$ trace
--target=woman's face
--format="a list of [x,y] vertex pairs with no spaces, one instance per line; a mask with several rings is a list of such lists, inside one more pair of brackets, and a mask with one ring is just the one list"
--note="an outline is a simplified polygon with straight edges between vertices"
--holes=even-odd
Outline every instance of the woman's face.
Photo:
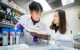
[[58,12],[54,12],[53,19],[54,24],[59,24],[59,17]]

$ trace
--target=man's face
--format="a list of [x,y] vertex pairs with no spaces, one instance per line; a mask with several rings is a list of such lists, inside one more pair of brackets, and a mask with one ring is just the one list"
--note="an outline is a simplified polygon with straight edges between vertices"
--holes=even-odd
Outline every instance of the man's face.
[[30,13],[32,17],[35,21],[39,21],[41,17],[42,13],[43,12],[31,11],[30,12]]

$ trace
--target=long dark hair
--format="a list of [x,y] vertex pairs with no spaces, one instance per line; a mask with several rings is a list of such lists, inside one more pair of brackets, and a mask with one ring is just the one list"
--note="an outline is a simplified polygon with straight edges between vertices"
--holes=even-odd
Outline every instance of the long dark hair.
[[[54,12],[58,12],[59,18],[59,31],[61,34],[65,34],[66,30],[66,15],[64,10],[59,9]],[[53,21],[50,27],[50,29],[55,29],[56,27],[56,25],[54,23]]]

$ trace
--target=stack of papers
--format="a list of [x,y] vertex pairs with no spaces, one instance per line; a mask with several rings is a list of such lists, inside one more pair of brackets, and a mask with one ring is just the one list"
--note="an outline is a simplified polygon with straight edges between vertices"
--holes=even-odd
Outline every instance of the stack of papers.
[[39,28],[29,27],[31,28],[27,28],[25,29],[29,32],[35,32],[39,34],[41,34],[48,35],[47,31],[43,30],[40,30]]

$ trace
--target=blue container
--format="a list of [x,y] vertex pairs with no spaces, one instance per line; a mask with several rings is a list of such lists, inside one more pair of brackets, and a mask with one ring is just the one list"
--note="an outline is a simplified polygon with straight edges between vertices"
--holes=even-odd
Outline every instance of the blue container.
[[11,27],[10,32],[15,32],[15,30],[16,29],[12,28]]
[[21,32],[21,29],[16,29],[15,32]]
[[5,31],[7,31],[8,33],[9,29],[10,28],[2,28],[2,32]]

